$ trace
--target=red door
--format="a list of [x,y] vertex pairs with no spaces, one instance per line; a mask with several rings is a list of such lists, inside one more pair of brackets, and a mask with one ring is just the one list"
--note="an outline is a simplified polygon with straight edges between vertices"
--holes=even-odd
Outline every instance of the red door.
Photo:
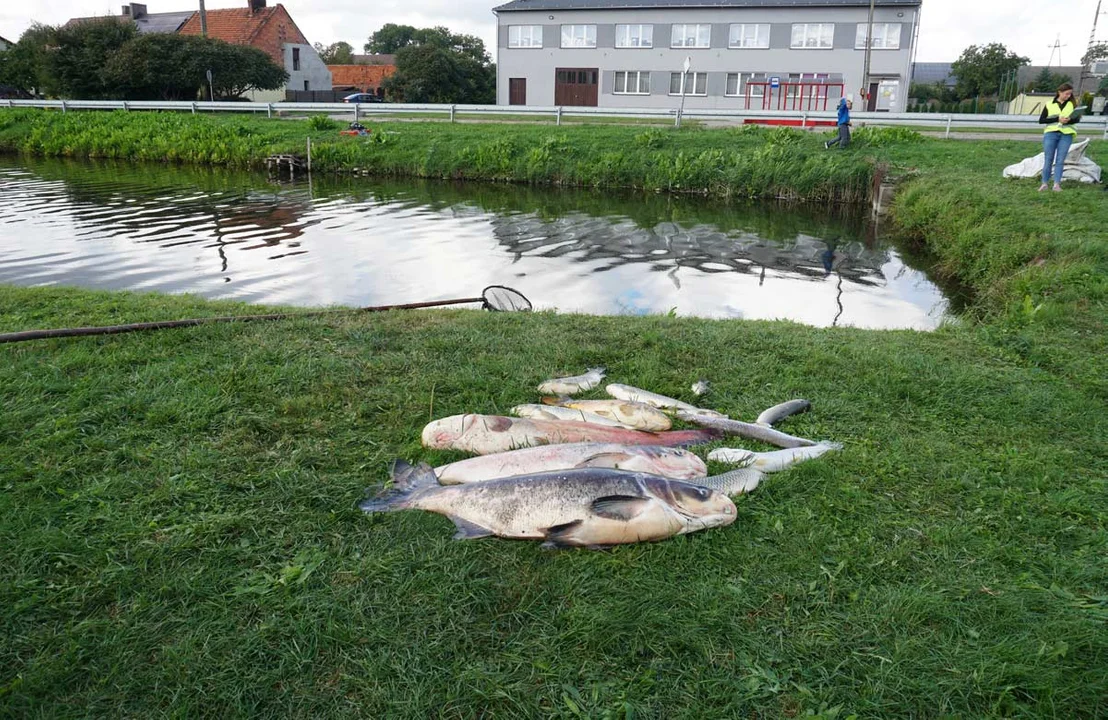
[[526,78],[509,78],[509,105],[526,105]]
[[585,106],[596,107],[598,103],[598,84],[599,74],[597,68],[556,68],[556,76],[554,104],[560,106]]

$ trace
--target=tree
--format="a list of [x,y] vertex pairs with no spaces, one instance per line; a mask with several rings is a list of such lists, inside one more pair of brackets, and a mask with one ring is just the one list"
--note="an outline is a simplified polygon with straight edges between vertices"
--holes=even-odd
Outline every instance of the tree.
[[45,56],[47,71],[55,86],[55,92],[66,97],[84,99],[111,99],[115,92],[114,86],[106,84],[102,76],[102,71],[110,56],[126,43],[138,35],[135,23],[112,17],[84,20],[53,29],[51,46]]
[[453,34],[447,27],[420,28],[404,25],[399,25],[388,23],[371,36],[365,46],[366,53],[394,54],[404,47],[427,45],[437,47],[469,57],[481,64],[488,64],[492,61],[481,39],[472,35]]
[[1012,53],[1001,43],[991,43],[981,47],[973,45],[964,50],[959,59],[952,64],[952,74],[958,78],[954,93],[960,98],[970,98],[982,95],[989,96],[996,95],[999,91],[1004,75],[1029,63],[1029,59]]
[[495,100],[495,69],[481,39],[471,35],[454,34],[446,27],[425,28],[388,24],[372,35],[365,47],[368,52],[396,55],[397,72],[384,83],[386,93],[392,98],[406,102],[492,104]]
[[1097,61],[1108,60],[1108,42],[1100,42],[1091,45],[1081,59],[1081,64],[1086,67]]
[[353,52],[354,48],[348,42],[340,41],[325,47],[320,43],[315,43],[314,47],[321,60],[327,65],[336,64],[354,64]]
[[372,34],[364,47],[365,53],[382,54],[394,54],[401,48],[414,44],[414,36],[418,30],[412,26],[387,23],[379,30]]
[[129,99],[192,100],[207,93],[206,70],[212,70],[212,86],[216,99],[236,98],[251,90],[268,90],[280,88],[288,80],[288,74],[261,50],[208,38],[157,33],[139,36],[128,42],[114,54],[104,68],[103,78],[114,86],[116,95]]
[[1073,84],[1071,77],[1065,74],[1052,72],[1048,67],[1044,67],[1029,86],[1029,90],[1033,92],[1055,92],[1058,87],[1064,83],[1068,83]]
[[47,48],[51,46],[54,28],[36,23],[26,30],[21,36],[18,42],[0,54],[0,84],[16,88],[30,95],[41,94],[52,91],[51,79],[47,71],[46,57]]

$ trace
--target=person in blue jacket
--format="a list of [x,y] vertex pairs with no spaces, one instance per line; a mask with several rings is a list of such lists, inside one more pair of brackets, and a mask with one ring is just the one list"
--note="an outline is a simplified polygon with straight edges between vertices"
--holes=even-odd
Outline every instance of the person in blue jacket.
[[852,101],[845,97],[840,100],[838,107],[838,114],[837,121],[838,135],[835,139],[825,142],[825,149],[829,149],[833,145],[838,144],[841,150],[847,148],[850,142],[851,135],[850,130],[851,125],[850,116],[850,110],[852,107]]

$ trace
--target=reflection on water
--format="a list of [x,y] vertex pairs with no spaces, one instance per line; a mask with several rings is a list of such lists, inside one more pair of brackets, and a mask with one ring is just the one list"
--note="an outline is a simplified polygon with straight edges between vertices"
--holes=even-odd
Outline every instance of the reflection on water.
[[604,314],[665,313],[711,317],[786,318],[814,325],[933,328],[943,319],[949,303],[923,272],[911,268],[857,216],[827,209],[709,202],[651,194],[539,190],[516,186],[353,180],[277,186],[256,175],[212,169],[0,159],[0,282],[160,290],[269,303],[370,305],[475,296],[487,284],[506,284],[520,289],[538,308]]

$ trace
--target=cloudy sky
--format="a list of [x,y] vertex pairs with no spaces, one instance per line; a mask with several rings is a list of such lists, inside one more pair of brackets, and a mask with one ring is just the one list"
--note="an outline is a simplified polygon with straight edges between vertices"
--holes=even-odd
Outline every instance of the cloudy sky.
[[[967,45],[1001,42],[1012,50],[1031,59],[1034,64],[1047,64],[1058,35],[1063,46],[1053,54],[1056,65],[1059,51],[1064,64],[1076,64],[1089,40],[1097,0],[924,0],[917,61],[954,61]],[[386,22],[418,26],[446,25],[455,31],[478,35],[492,49],[496,25],[490,8],[507,0],[376,0],[281,0],[310,41],[327,44],[343,39],[359,50],[371,33]],[[15,41],[32,21],[58,25],[71,17],[119,13],[122,0],[3,0],[0,5],[0,36]],[[150,12],[182,11],[197,6],[196,0],[146,0]],[[247,0],[206,0],[208,9],[243,6]],[[1098,31],[1098,40],[1108,41],[1108,0]],[[1047,6],[1064,8],[1065,12],[1044,12]]]

